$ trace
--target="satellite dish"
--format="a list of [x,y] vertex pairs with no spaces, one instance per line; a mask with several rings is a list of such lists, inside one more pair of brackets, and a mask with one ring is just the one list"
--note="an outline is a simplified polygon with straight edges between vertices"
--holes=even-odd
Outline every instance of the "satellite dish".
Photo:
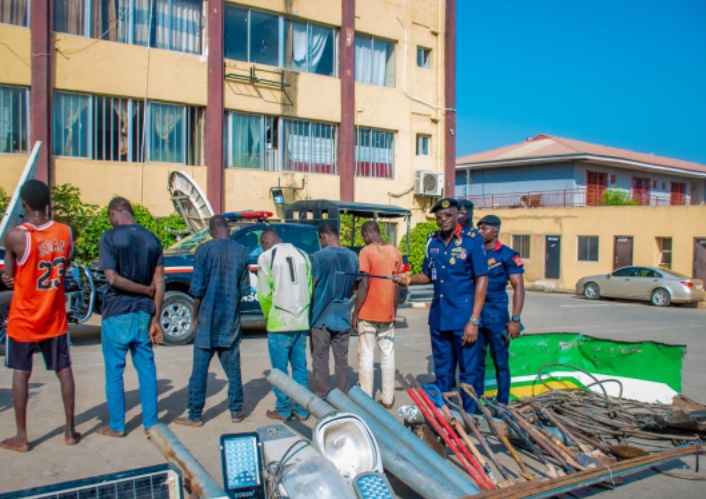
[[7,207],[0,224],[0,245],[3,243],[6,232],[14,228],[23,223],[26,215],[24,210],[20,201],[20,191],[25,182],[36,177],[39,155],[42,143],[37,140],[29,157],[10,202]]
[[173,171],[169,173],[168,185],[168,189],[170,193],[170,197],[176,212],[181,215],[190,231],[195,232],[203,230],[206,226],[209,219],[215,214],[205,195],[196,182],[184,172],[180,171]]

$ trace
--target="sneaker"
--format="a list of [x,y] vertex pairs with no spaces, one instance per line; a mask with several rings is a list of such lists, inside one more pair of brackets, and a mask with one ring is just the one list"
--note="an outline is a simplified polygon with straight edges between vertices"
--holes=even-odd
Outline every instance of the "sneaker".
[[286,421],[290,419],[290,418],[283,416],[277,412],[271,410],[267,410],[266,412],[266,416],[271,419],[282,421]]
[[231,419],[232,423],[238,423],[242,422],[245,418],[245,414],[244,416],[242,412],[231,412]]
[[389,410],[393,409],[394,403],[394,399],[392,403],[388,404],[387,404],[380,399],[378,402],[381,406],[388,410]]
[[302,416],[295,413],[292,414],[292,419],[299,421],[306,421],[309,419],[309,415]]
[[178,418],[173,421],[177,424],[186,426],[195,427],[200,427],[204,426],[204,422],[201,418],[193,419],[192,419],[188,417],[180,417],[182,418]]

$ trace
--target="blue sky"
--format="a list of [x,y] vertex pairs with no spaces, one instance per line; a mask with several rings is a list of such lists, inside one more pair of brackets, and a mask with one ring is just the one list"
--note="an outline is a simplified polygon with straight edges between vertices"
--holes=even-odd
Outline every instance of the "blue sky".
[[544,133],[706,164],[706,0],[593,0],[587,1],[565,0],[457,0],[457,132],[457,152],[460,156],[507,145]]

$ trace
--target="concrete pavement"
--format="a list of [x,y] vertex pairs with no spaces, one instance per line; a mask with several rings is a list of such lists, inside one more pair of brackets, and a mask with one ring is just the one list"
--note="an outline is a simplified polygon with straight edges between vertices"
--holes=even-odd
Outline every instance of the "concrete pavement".
[[[164,459],[142,433],[137,380],[133,367],[128,365],[125,378],[128,434],[124,439],[109,439],[94,432],[107,416],[103,387],[103,365],[100,344],[100,327],[93,325],[72,327],[74,373],[77,386],[77,423],[84,440],[76,447],[67,447],[62,439],[63,419],[58,382],[53,374],[44,371],[41,357],[36,357],[29,404],[29,431],[33,449],[29,454],[18,454],[0,450],[0,492],[19,489],[161,463]],[[688,345],[683,371],[683,393],[697,401],[706,402],[706,378],[703,373],[706,358],[706,310],[680,307],[659,309],[646,304],[607,301],[589,302],[571,295],[528,293],[526,310],[522,317],[528,332],[577,332],[625,341],[650,340]],[[218,439],[223,433],[253,430],[269,422],[263,414],[275,403],[266,377],[270,367],[265,334],[248,332],[242,342],[243,377],[247,418],[242,424],[231,424],[227,410],[225,377],[216,359],[212,362],[204,428],[189,428],[171,424],[186,408],[188,379],[191,371],[192,347],[159,347],[156,352],[158,365],[161,421],[168,425],[217,481],[221,481]],[[426,323],[427,310],[422,309],[400,309],[397,336],[397,366],[404,373],[411,373],[424,378],[431,370],[430,348]],[[638,495],[645,497],[704,497],[701,484],[649,474],[628,480],[628,485],[600,494],[613,499],[626,498]],[[11,371],[2,367],[0,371],[0,439],[13,435],[15,430],[11,396]],[[357,383],[357,338],[352,338],[350,347],[351,383]],[[307,437],[314,420],[290,425]],[[406,394],[398,390],[396,407],[410,402]],[[413,493],[400,489],[401,497],[414,498]]]

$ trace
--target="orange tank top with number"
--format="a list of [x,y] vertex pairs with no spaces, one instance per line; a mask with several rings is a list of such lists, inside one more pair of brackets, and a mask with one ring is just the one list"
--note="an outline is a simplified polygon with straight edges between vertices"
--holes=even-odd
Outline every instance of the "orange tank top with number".
[[7,334],[16,341],[27,342],[37,342],[59,336],[68,332],[64,286],[64,279],[73,251],[71,228],[53,220],[41,226],[35,226],[29,223],[21,224],[18,228],[26,232],[26,245],[24,254],[17,256],[16,265],[14,291],[8,319]]

